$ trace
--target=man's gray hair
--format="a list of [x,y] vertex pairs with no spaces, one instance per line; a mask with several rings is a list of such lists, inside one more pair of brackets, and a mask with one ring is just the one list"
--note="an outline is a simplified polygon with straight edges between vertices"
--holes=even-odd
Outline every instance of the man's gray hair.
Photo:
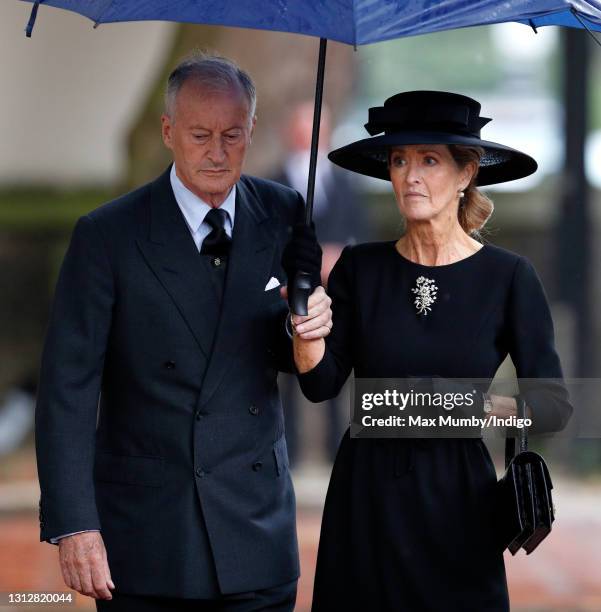
[[228,91],[233,87],[242,89],[248,101],[249,113],[249,122],[254,117],[256,109],[256,87],[250,75],[239,67],[236,63],[224,57],[200,52],[196,52],[179,63],[171,73],[168,79],[165,97],[165,112],[173,121],[177,94],[185,83],[191,79],[213,91]]

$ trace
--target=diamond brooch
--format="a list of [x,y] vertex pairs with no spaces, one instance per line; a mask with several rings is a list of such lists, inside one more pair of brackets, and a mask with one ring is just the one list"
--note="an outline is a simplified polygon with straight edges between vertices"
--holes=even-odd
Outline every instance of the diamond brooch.
[[416,280],[416,287],[410,290],[416,295],[414,302],[418,314],[422,314],[427,315],[430,310],[432,305],[436,300],[436,295],[438,288],[433,279],[429,279],[423,276],[419,276]]

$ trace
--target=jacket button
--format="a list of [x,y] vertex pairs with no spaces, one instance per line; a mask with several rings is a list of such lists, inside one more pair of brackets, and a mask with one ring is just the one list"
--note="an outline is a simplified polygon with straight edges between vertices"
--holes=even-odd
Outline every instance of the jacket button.
[[219,267],[221,264],[222,263],[221,258],[217,257],[215,257],[212,261],[213,266],[215,267]]
[[200,410],[196,412],[196,418],[197,420],[201,420],[204,416],[205,417],[207,413],[203,411]]
[[169,360],[165,362],[164,366],[168,369],[174,369],[176,365],[174,361],[170,360]]
[[197,468],[196,470],[196,474],[199,478],[203,478],[206,476],[206,472],[201,468]]
[[249,406],[249,410],[250,414],[255,415],[255,416],[258,415],[259,411],[258,407],[254,405]]
[[256,472],[260,471],[261,470],[263,465],[262,462],[258,461],[259,462],[256,462],[252,465],[252,469]]

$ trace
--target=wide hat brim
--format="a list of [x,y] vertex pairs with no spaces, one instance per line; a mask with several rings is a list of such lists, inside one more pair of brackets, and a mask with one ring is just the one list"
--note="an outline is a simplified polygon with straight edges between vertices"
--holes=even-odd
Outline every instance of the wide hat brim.
[[391,147],[410,145],[433,144],[458,145],[482,147],[485,152],[481,159],[476,184],[482,186],[510,181],[525,177],[534,173],[538,167],[536,161],[527,154],[503,145],[468,135],[451,134],[444,132],[402,131],[363,139],[330,152],[328,158],[338,166],[357,173],[385,180],[390,180],[388,164],[388,152]]

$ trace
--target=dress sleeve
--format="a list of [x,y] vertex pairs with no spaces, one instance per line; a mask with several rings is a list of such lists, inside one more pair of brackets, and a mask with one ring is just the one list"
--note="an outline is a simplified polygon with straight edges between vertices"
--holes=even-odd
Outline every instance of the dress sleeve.
[[332,270],[328,282],[328,293],[332,299],[332,316],[333,326],[330,334],[326,339],[326,348],[322,360],[311,370],[303,374],[298,374],[298,378],[302,392],[311,402],[319,402],[337,396],[353,368],[353,330],[354,310],[356,306],[353,289],[354,282],[353,275],[351,247],[346,246],[343,250],[339,259]]
[[509,311],[509,352],[516,369],[521,396],[532,411],[533,421],[530,431],[536,433],[559,431],[565,427],[573,411],[564,382],[560,360],[555,348],[553,323],[545,292],[540,280],[532,264],[522,256],[516,265],[512,282]]

